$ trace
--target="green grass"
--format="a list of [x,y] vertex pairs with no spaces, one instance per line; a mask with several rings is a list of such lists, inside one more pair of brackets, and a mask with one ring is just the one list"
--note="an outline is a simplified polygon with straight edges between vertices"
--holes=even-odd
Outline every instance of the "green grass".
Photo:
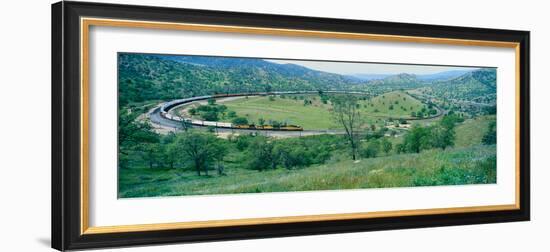
[[[257,123],[260,118],[267,120],[285,121],[289,124],[299,125],[306,129],[330,129],[337,128],[335,123],[333,122],[329,111],[330,105],[328,105],[316,102],[311,105],[304,106],[303,100],[296,100],[288,98],[284,99],[277,97],[272,101],[266,96],[258,96],[252,97],[244,98],[224,103],[228,108],[228,110],[232,110],[236,112],[238,116],[244,116],[251,122]],[[316,97],[319,101],[319,96],[305,96],[309,98]]]
[[455,146],[461,147],[466,146],[481,144],[482,136],[487,132],[488,128],[490,122],[496,120],[496,116],[491,115],[489,116],[482,116],[467,120],[463,123],[457,126],[456,131],[456,135]]
[[419,154],[402,154],[368,159],[364,159],[357,163],[350,160],[346,157],[337,157],[326,164],[293,170],[279,169],[261,172],[243,169],[227,169],[227,176],[196,176],[194,172],[190,171],[158,169],[124,169],[120,171],[119,186],[119,197],[140,197],[186,195],[223,194],[268,192],[276,192],[370,188],[405,187],[443,185],[455,185],[489,183],[496,183],[496,146],[477,145],[469,147],[460,147],[444,150],[433,150],[425,151]]
[[[371,99],[367,101],[362,102],[364,111],[369,115],[383,117],[410,117],[412,111],[416,112],[420,110],[424,105],[423,103],[407,94],[401,91],[392,91],[378,96]],[[393,109],[389,108],[393,105]]]
[[[332,107],[329,103],[324,105],[318,95],[295,95],[312,101],[312,105],[304,105],[304,99],[292,99],[290,95],[285,98],[276,97],[275,100],[271,100],[266,96],[260,96],[244,98],[223,103],[228,109],[236,112],[238,116],[244,116],[251,122],[257,123],[260,118],[263,118],[266,122],[270,120],[283,121],[289,124],[300,125],[306,130],[319,129],[337,129],[341,127],[332,120],[330,111]],[[378,96],[366,101],[360,101],[361,110],[368,123],[370,124],[381,118],[390,118],[409,117],[411,112],[420,110],[424,105],[419,101],[403,92],[399,91],[395,91]],[[393,109],[388,109],[392,105]]]

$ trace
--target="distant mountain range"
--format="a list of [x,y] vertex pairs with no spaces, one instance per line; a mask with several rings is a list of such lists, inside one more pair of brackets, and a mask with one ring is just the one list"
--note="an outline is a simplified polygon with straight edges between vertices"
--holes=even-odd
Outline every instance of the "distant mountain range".
[[119,95],[119,104],[123,106],[131,102],[140,102],[150,100],[163,100],[217,93],[255,92],[264,91],[321,90],[378,90],[378,92],[395,89],[406,89],[436,85],[443,88],[448,82],[458,86],[463,82],[467,83],[473,88],[470,92],[475,93],[475,88],[482,88],[484,93],[486,86],[496,82],[494,77],[484,71],[449,71],[426,75],[417,75],[404,73],[395,75],[376,74],[358,75],[347,76],[315,70],[295,64],[280,64],[259,59],[247,58],[196,56],[180,56],[124,53],[120,53],[118,57]]
[[[451,71],[446,71],[432,74],[416,75],[414,76],[420,80],[431,81],[435,80],[450,79],[458,77],[464,74],[473,71],[471,70],[453,70]],[[364,81],[379,80],[387,78],[395,75],[397,74],[354,74],[348,76],[353,77]]]
[[377,80],[383,79],[388,77],[392,75],[393,74],[354,74],[350,75],[347,75],[351,78],[356,78],[364,81]]
[[456,78],[470,72],[472,72],[472,70],[453,70],[449,71],[446,71],[432,74],[418,75],[417,76],[419,79],[428,81],[441,80],[447,80],[451,79]]
[[[250,71],[259,73],[263,75],[283,76],[288,77],[302,79],[308,81],[314,81],[320,84],[326,84],[331,82],[335,85],[346,84],[353,81],[344,76],[337,74],[314,70],[295,64],[280,64],[274,63],[260,59],[252,58],[221,57],[199,56],[159,56],[159,58],[171,60],[178,62],[214,68],[224,69],[234,72],[245,72]],[[270,83],[264,83],[267,85]]]

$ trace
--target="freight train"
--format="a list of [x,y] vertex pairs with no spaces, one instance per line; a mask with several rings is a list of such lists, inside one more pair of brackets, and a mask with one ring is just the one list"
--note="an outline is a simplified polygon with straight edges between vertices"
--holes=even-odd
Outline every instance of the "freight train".
[[173,108],[184,104],[189,103],[196,101],[206,100],[211,98],[215,98],[215,99],[228,97],[251,96],[256,96],[279,95],[306,94],[318,94],[319,92],[331,94],[348,94],[365,95],[369,94],[365,92],[351,91],[343,91],[329,90],[327,91],[285,91],[263,92],[235,93],[216,94],[212,95],[201,96],[179,99],[164,103],[161,107],[160,110],[161,113],[167,113]]
[[185,118],[168,113],[175,107],[194,102],[199,101],[207,100],[212,98],[216,99],[228,97],[249,96],[281,95],[294,94],[314,94],[319,92],[317,91],[289,91],[287,92],[260,92],[246,93],[224,94],[219,94],[193,97],[175,100],[165,103],[160,106],[160,114],[163,118],[174,121],[182,122],[184,121],[196,126],[208,126],[220,128],[235,129],[258,130],[283,131],[303,131],[303,127],[296,125],[282,125],[278,127],[271,125],[258,125],[252,124],[238,125],[227,122],[220,122],[208,121]]

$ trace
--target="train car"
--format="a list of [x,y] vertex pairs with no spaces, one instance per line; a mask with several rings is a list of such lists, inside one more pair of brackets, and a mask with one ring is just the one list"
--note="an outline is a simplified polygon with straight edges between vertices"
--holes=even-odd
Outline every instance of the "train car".
[[203,121],[201,120],[191,120],[191,123],[194,125],[203,125]]
[[216,94],[211,96],[214,98],[221,98],[228,97],[232,96],[232,94],[228,94],[226,93],[224,94]]
[[259,125],[250,124],[246,125],[233,125],[232,128],[237,129],[259,130],[263,130],[282,131],[303,131],[303,128],[299,126],[295,125],[288,125],[279,127],[275,127],[271,125],[265,125],[261,126]]
[[261,126],[263,130],[274,130],[275,128],[271,125],[265,125]]
[[280,126],[280,130],[287,131],[303,131],[303,128],[299,126],[295,125],[289,125],[281,127]]
[[187,98],[175,100],[168,102],[164,103],[161,107],[161,112],[167,112],[173,108],[177,106],[196,101],[204,100],[214,97],[210,95],[206,95],[208,96],[202,96]]
[[217,125],[218,127],[227,128],[232,128],[232,123],[222,122],[218,122]]
[[206,126],[218,126],[218,122],[208,121],[203,121],[203,125]]
[[235,125],[231,128],[240,129],[256,129],[255,125],[253,124],[247,125],[249,124],[245,124],[243,125]]

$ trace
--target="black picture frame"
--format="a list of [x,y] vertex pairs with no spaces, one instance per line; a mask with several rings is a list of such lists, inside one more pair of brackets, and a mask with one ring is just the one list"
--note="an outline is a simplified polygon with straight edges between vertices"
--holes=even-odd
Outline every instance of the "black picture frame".
[[[529,42],[530,36],[528,31],[489,29],[401,23],[321,18],[187,9],[64,1],[52,4],[52,164],[52,230],[52,247],[59,250],[66,250],[166,243],[245,239],[382,230],[521,221],[530,220],[530,127]],[[520,56],[519,61],[519,124],[520,128],[519,155],[520,174],[519,189],[519,209],[511,210],[423,215],[324,221],[297,222],[276,224],[248,225],[221,227],[92,234],[81,234],[81,199],[80,182],[81,142],[80,77],[80,17],[95,17],[166,22],[176,22],[307,30],[315,30],[341,32],[474,40],[487,40],[519,43]]]

